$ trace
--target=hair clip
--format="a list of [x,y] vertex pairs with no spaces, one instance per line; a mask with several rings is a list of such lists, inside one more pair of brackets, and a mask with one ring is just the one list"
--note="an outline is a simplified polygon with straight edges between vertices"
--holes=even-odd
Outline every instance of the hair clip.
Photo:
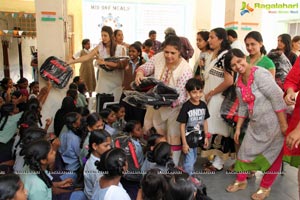
[[19,125],[21,126],[19,127],[25,128],[29,128],[29,125],[25,123],[23,123]]

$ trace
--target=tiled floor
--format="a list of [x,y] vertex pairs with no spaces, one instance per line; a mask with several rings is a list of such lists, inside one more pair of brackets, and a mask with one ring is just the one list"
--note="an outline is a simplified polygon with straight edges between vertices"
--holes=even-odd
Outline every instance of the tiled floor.
[[[213,200],[249,200],[251,196],[257,189],[259,185],[261,178],[261,174],[258,172],[254,178],[248,180],[248,185],[246,189],[239,191],[235,193],[229,193],[225,191],[226,186],[235,181],[235,175],[231,174],[226,174],[226,170],[224,170],[213,174],[201,174],[203,181],[206,185],[208,194]],[[272,190],[268,200],[298,200],[298,188],[297,177],[298,169],[288,166],[290,165],[284,164],[284,170],[283,175],[278,175],[278,176],[272,188]],[[201,164],[205,160],[201,159],[195,164],[195,170],[201,169]],[[226,162],[225,169],[234,161],[231,160]]]

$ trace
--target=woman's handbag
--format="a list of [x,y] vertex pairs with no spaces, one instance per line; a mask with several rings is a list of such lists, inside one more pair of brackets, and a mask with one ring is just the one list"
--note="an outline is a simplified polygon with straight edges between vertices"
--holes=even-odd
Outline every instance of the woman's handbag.
[[239,102],[236,93],[236,88],[235,84],[231,86],[221,94],[224,95],[224,99],[221,105],[221,107],[220,112],[221,116],[228,125],[232,127],[235,127],[238,119],[237,112],[238,112]]
[[[221,116],[228,125],[234,128],[236,127],[238,119],[239,100],[238,100],[236,92],[236,86],[237,85],[233,84],[226,90],[221,94],[224,96],[224,99],[221,105],[221,107],[220,112]],[[249,120],[249,118],[246,118],[242,125],[241,130],[243,132],[245,132],[248,126]]]

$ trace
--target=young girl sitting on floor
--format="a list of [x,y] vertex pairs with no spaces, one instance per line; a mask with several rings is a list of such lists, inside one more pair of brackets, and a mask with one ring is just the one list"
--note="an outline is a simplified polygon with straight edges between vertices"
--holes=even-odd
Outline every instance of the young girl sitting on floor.
[[3,200],[27,200],[27,191],[24,187],[24,185],[19,176],[15,174],[7,174],[5,175],[1,175],[0,178],[0,199]]
[[99,114],[95,112],[96,113],[92,113],[87,116],[86,121],[87,126],[86,128],[87,134],[85,138],[83,138],[84,142],[83,141],[82,148],[80,154],[80,162],[81,160],[84,164],[85,163],[87,158],[85,157],[88,155],[89,149],[89,139],[92,131],[98,130],[102,130],[104,128],[104,124],[102,119],[100,115]]
[[122,149],[114,148],[105,152],[101,157],[100,162],[95,163],[98,170],[104,173],[96,186],[96,189],[92,197],[92,200],[104,199],[107,200],[130,200],[130,198],[120,183],[120,179],[127,170],[128,166],[125,153]]
[[[59,151],[65,164],[65,170],[72,172],[78,173],[80,171],[81,165],[79,160],[80,158],[80,150],[81,136],[82,134],[80,129],[79,129],[81,125],[81,115],[75,112],[71,112],[67,114],[66,115],[65,120],[68,130],[67,132],[61,133],[60,138],[61,145],[59,149]],[[75,173],[72,178],[76,179],[77,177]]]
[[101,109],[100,113],[99,113],[105,123],[105,127],[104,128],[111,136],[115,136],[118,132],[117,129],[113,128],[113,122],[114,124],[117,120],[115,112],[111,109],[110,108],[106,108],[102,110]]
[[114,104],[109,107],[109,108],[113,110],[115,112],[117,120],[112,124],[113,128],[117,129],[118,132],[122,132],[125,127],[126,123],[125,118],[125,107],[122,105],[118,104]]
[[63,188],[68,188],[73,184],[73,180],[70,178],[64,179],[66,180],[56,182],[52,182],[52,177],[47,169],[52,165],[54,165],[55,161],[56,151],[54,151],[49,141],[43,140],[39,140],[31,143],[24,147],[24,158],[26,166],[24,168],[24,172],[21,176],[21,178],[24,183],[25,188],[28,190],[28,199],[33,200],[41,200],[39,199],[48,200],[52,200],[52,194],[70,193],[69,200],[86,200],[85,194],[81,191],[76,191],[66,190]]
[[[144,145],[141,141],[141,140],[143,136],[143,131],[142,126],[140,122],[135,120],[130,120],[126,125],[124,129],[124,132],[129,135],[129,140],[122,142],[126,144],[126,146],[121,146],[125,151],[127,155],[127,160],[129,164],[128,167],[128,171],[132,172],[136,172],[133,174],[129,174],[131,173],[126,174],[121,178],[121,182],[124,188],[132,199],[136,199],[141,179],[142,179],[141,171],[141,167],[144,161],[143,147]],[[130,151],[130,146],[129,141],[133,144],[134,148],[134,151],[135,155],[134,156]],[[135,157],[138,162],[134,163],[133,157]],[[122,140],[120,135],[120,137],[119,141]],[[119,137],[116,137],[117,141]]]
[[95,163],[96,161],[100,161],[100,158],[102,154],[111,148],[111,136],[104,130],[96,130],[91,132],[91,134],[89,138],[89,152],[88,157],[89,157],[85,165],[84,170],[84,191],[89,200],[91,198],[93,194],[93,189],[96,183],[102,175],[97,169]]

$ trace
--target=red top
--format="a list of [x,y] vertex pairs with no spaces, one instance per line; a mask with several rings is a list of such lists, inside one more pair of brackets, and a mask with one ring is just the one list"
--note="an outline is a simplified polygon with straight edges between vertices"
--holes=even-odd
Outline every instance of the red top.
[[[289,88],[293,88],[294,91],[297,92],[300,90],[300,57],[298,57],[292,68],[286,78],[284,85],[284,89],[285,91]],[[291,131],[295,129],[300,120],[300,95],[298,95],[296,101],[295,107],[290,121],[289,124],[288,128],[286,132],[286,135],[288,135]],[[288,149],[286,145],[284,145],[284,154],[287,155],[300,155],[300,148],[293,148],[292,150]]]

